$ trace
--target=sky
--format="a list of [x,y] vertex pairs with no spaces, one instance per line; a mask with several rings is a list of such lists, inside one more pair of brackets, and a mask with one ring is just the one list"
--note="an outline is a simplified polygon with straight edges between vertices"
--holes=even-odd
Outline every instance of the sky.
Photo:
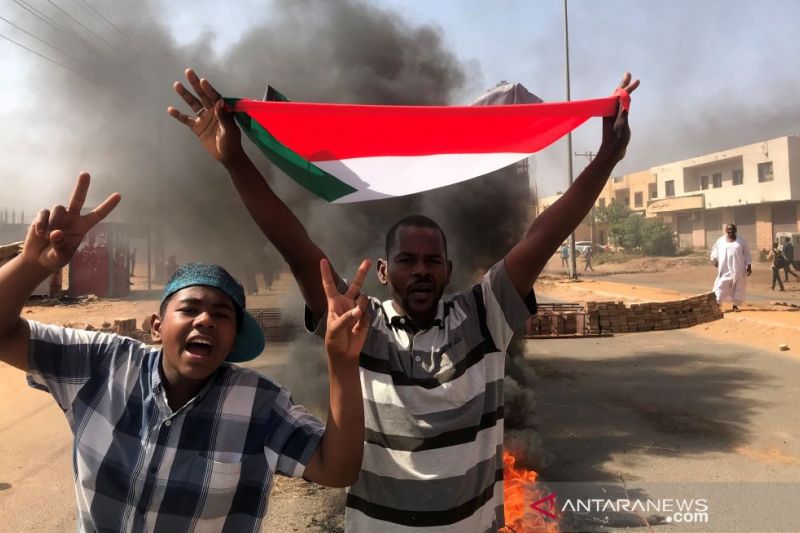
[[[626,70],[642,81],[633,98],[631,113],[632,140],[625,160],[615,169],[614,175],[641,170],[667,162],[800,131],[800,45],[795,24],[800,18],[800,1],[772,1],[672,0],[668,2],[621,0],[569,0],[569,26],[572,100],[609,95]],[[102,82],[84,91],[63,81],[74,74],[0,38],[0,86],[3,156],[0,162],[0,208],[33,209],[54,203],[70,185],[77,172],[100,161],[94,150],[106,125],[92,122],[81,99],[104,100]],[[500,0],[490,3],[474,0],[370,0],[368,5],[403,20],[409,27],[430,27],[441,39],[440,47],[451,55],[464,77],[448,94],[449,104],[467,103],[500,80],[519,82],[546,101],[566,100],[563,0]],[[149,1],[159,17],[138,22],[136,35],[143,47],[149,46],[142,24],[160,24],[177,50],[219,58],[245,46],[249,28],[268,23],[290,0],[257,1],[231,0],[225,3],[197,0],[186,10],[186,2]],[[82,54],[74,39],[58,34],[71,29],[102,50],[105,45],[56,11],[56,5],[108,40],[121,35],[87,9],[88,4],[119,29],[132,19],[117,12],[114,2],[98,0],[28,0],[24,3],[60,21],[61,31],[48,26],[13,0],[0,0],[0,34],[67,65],[72,63],[62,53]],[[542,197],[567,189],[567,146],[563,140],[532,157],[532,179]],[[579,153],[596,151],[600,143],[600,121],[595,118],[574,133],[573,150]],[[168,83],[146,89],[154,94],[152,109],[141,110],[159,117],[172,94]],[[305,31],[301,20],[295,37],[310,47],[326,45],[317,31]],[[115,65],[111,75],[136,80],[135,66]],[[56,45],[51,49],[8,24],[8,20]],[[281,70],[257,74],[281,88]],[[165,66],[164,79],[179,79],[182,70],[173,64]],[[129,142],[135,144],[149,132],[129,131]],[[576,174],[586,165],[586,157],[574,156]],[[314,1],[302,4],[313,18]],[[257,73],[243,71],[240,76],[252,79]],[[124,164],[136,167],[134,156]],[[257,99],[262,94],[237,94]],[[169,153],[158,156],[168,162]]]

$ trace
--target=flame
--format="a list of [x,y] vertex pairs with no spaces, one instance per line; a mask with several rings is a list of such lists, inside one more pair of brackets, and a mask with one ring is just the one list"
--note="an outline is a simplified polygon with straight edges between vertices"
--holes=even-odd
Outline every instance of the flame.
[[[510,453],[505,450],[503,454],[504,471],[505,528],[500,531],[504,533],[555,533],[559,531],[557,521],[548,517],[531,507],[532,503],[548,496],[539,489],[537,482],[538,476],[535,471],[515,467],[516,458]],[[543,509],[550,510],[548,506],[544,504]],[[555,508],[551,509],[555,514]]]

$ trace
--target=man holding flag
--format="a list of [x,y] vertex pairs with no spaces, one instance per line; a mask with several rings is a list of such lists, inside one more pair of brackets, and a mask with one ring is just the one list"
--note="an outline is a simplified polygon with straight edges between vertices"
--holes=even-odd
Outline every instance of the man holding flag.
[[[602,143],[597,156],[562,197],[533,222],[523,238],[471,288],[444,296],[452,270],[445,234],[433,220],[416,214],[399,220],[387,233],[384,257],[377,262],[378,280],[389,289],[390,300],[369,299],[371,327],[360,358],[365,417],[365,447],[360,478],[348,491],[345,527],[352,532],[397,531],[495,531],[504,526],[502,473],[503,415],[503,384],[505,353],[514,333],[537,308],[531,286],[550,257],[591,208],[614,167],[624,156],[630,136],[627,118],[627,97],[639,85],[627,73],[618,88],[619,104],[604,114]],[[169,114],[192,129],[207,152],[224,166],[252,217],[289,265],[307,304],[307,326],[323,335],[327,303],[317,270],[320,260],[326,257],[288,207],[276,196],[242,149],[240,131],[217,90],[189,69],[185,74],[196,95],[177,82],[174,89],[196,114],[191,117],[170,106]],[[288,157],[313,170],[340,170],[346,151],[286,142],[290,136],[267,130],[266,144],[292,150]],[[395,110],[378,110],[386,120],[402,119]],[[375,109],[352,109],[353,113],[372,113]],[[477,111],[489,120],[495,111]],[[532,148],[526,145],[516,151],[523,154]],[[589,116],[571,121],[578,125]],[[360,167],[350,166],[351,175]],[[339,156],[336,165],[327,163]]]

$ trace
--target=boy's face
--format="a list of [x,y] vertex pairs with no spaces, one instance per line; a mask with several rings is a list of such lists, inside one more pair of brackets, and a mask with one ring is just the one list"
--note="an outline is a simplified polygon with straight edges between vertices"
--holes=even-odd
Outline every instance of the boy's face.
[[389,286],[391,296],[413,320],[424,322],[431,320],[435,317],[438,302],[450,280],[452,265],[447,259],[444,242],[440,231],[436,229],[411,226],[402,226],[397,229],[396,236],[387,261],[380,261],[378,265],[378,276],[382,284]]
[[153,337],[163,345],[163,356],[162,363],[165,376],[172,384],[177,380],[201,381],[209,377],[227,357],[235,346],[237,327],[236,310],[232,300],[222,290],[204,286],[193,286],[177,291],[168,300],[162,316],[154,320],[152,326]]

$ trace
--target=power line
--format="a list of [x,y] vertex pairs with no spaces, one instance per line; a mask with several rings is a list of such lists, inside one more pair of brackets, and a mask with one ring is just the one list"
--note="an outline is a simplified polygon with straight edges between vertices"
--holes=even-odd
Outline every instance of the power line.
[[135,40],[130,37],[114,24],[107,18],[95,8],[85,0],[77,0],[75,1],[85,6],[83,7],[93,14],[99,19],[104,22],[130,42],[141,52],[144,53],[145,51]]
[[110,49],[115,50],[112,44],[107,41],[101,36],[85,25],[78,20],[65,10],[57,5],[51,0],[47,0],[48,3],[72,20],[77,24],[93,35],[108,46]]
[[10,0],[13,2],[61,33],[74,40],[78,40],[91,50],[96,53],[97,51],[92,45],[80,37],[62,28],[54,22],[51,19],[23,0]]
[[63,50],[58,48],[57,47],[38,37],[34,34],[17,25],[11,21],[1,16],[0,15],[0,19],[18,30],[23,32],[39,42],[58,52],[63,54],[73,60],[78,60]]
[[4,39],[24,49],[29,52],[34,54],[45,60],[57,65],[74,74],[84,79],[86,79],[77,72],[63,64],[28,47],[4,35],[0,34],[0,38]]

